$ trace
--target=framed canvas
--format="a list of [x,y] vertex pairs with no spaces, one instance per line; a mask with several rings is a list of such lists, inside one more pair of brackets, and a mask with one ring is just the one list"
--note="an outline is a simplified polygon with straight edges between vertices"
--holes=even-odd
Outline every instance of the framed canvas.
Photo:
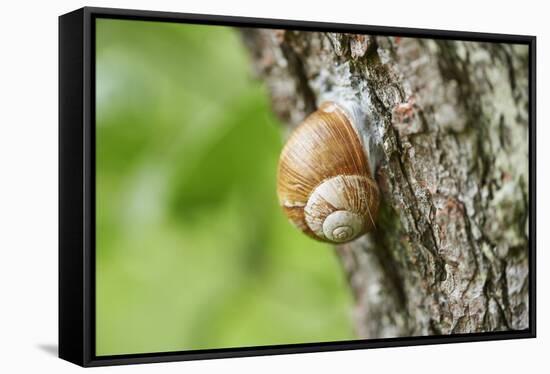
[[79,365],[91,366],[371,348],[535,337],[535,82],[535,36],[526,36],[218,16],[85,7],[59,17],[59,357]]

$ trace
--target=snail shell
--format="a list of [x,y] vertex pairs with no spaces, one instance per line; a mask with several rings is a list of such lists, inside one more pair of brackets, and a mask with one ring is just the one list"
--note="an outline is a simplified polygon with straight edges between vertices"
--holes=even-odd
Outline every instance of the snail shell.
[[292,223],[310,237],[327,242],[342,243],[350,241],[374,228],[374,221],[379,207],[379,192],[376,183],[372,178],[367,157],[352,122],[352,118],[343,108],[332,102],[325,102],[300,125],[293,131],[282,151],[279,162],[277,190],[280,204]]

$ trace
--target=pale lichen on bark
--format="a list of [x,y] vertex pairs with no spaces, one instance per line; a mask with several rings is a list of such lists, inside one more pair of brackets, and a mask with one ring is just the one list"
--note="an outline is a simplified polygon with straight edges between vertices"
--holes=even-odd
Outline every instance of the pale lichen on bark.
[[528,318],[528,46],[519,45],[275,30],[245,30],[242,35],[249,48],[257,75],[265,81],[272,97],[273,109],[291,129],[323,101],[354,102],[365,112],[366,122],[358,126],[364,143],[372,142],[376,148],[375,172],[383,198],[376,231],[353,242],[336,248],[355,298],[354,316],[358,337],[368,338],[495,331],[528,328]]

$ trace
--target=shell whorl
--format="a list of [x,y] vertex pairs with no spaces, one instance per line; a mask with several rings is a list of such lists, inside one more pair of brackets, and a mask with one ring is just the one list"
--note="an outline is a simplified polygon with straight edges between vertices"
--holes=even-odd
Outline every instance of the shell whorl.
[[322,103],[319,109],[306,118],[303,123],[294,130],[282,151],[279,163],[278,192],[280,203],[291,222],[308,235],[319,240],[340,243],[349,241],[374,228],[374,221],[378,208],[378,189],[370,174],[368,161],[358,136],[346,111],[333,102]]
[[369,177],[361,175],[339,175],[325,181],[313,190],[304,208],[304,216],[307,226],[320,238],[335,242],[345,242],[353,239],[374,227],[374,209],[370,207],[377,205],[378,192],[377,187]]

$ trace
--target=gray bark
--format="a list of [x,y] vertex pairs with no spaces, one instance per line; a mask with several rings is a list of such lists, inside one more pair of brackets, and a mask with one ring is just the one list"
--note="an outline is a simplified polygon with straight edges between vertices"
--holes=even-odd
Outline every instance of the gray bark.
[[371,338],[496,331],[528,328],[528,50],[526,46],[392,37],[271,30],[244,30],[243,35],[251,54],[256,73],[265,81],[271,95],[274,111],[291,129],[325,100],[354,100],[366,112],[367,120],[360,130],[364,140],[376,143],[375,171],[382,198],[382,205],[374,232],[335,249],[342,263],[355,299],[354,315],[358,338]]

